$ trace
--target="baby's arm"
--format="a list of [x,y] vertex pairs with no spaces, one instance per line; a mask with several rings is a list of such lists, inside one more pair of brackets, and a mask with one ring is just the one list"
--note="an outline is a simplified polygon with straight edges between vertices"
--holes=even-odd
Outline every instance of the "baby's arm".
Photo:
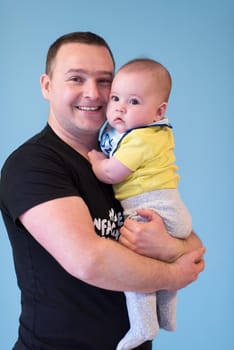
[[97,150],[93,150],[88,153],[88,154],[90,162],[91,162],[92,168],[95,174],[99,180],[105,183],[111,184],[115,184],[120,182],[122,181],[129,176],[132,172],[129,168],[125,166],[119,161],[114,157],[108,158],[101,152],[95,151]]

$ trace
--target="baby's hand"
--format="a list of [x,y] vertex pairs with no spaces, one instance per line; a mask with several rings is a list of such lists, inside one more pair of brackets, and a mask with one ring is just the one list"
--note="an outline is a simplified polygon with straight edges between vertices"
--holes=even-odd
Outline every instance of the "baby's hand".
[[92,167],[92,169],[98,179],[103,182],[109,184],[115,184],[120,182],[127,178],[132,172],[132,170],[128,168],[118,160],[114,157],[109,158],[105,156],[105,154],[99,151],[93,150],[87,153]]
[[107,158],[106,157],[102,152],[94,150],[90,150],[92,151],[88,152],[88,156],[90,161],[92,165],[95,163],[103,160]]

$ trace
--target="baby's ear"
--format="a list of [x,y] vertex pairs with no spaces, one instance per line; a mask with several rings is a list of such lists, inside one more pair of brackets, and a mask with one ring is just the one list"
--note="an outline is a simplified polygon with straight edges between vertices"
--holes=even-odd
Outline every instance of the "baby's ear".
[[165,116],[166,111],[167,107],[167,102],[164,102],[160,104],[157,108],[156,115],[156,120],[154,121],[158,121],[164,118]]

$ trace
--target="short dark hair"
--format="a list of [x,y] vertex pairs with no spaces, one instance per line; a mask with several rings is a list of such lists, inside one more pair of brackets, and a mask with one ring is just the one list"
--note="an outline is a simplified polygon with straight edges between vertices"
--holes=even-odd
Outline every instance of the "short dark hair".
[[109,52],[111,57],[113,61],[114,66],[115,66],[115,62],[113,54],[109,46],[105,40],[100,36],[91,32],[73,32],[64,35],[60,37],[50,46],[47,54],[45,70],[46,74],[51,74],[52,68],[52,64],[55,58],[60,47],[65,44],[72,43],[81,43],[90,45],[94,45],[106,47]]

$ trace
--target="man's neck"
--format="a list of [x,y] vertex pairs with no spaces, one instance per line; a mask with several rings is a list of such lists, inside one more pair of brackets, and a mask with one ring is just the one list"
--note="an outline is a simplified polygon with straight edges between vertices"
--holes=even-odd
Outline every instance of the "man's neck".
[[98,149],[98,133],[85,133],[80,132],[79,134],[75,135],[60,127],[58,127],[49,118],[48,123],[49,125],[57,136],[72,148],[79,153],[88,160],[88,152],[92,150],[93,149]]

